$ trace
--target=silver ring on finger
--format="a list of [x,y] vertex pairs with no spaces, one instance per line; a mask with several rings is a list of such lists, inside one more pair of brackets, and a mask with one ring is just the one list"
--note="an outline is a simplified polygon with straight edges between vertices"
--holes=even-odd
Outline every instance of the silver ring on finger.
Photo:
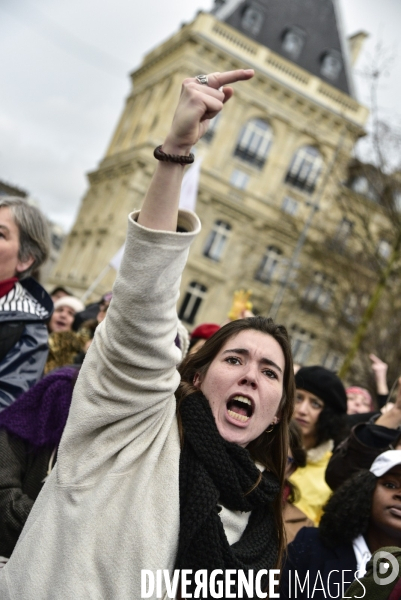
[[195,78],[198,83],[202,85],[208,85],[208,76],[203,74],[199,75],[198,74]]

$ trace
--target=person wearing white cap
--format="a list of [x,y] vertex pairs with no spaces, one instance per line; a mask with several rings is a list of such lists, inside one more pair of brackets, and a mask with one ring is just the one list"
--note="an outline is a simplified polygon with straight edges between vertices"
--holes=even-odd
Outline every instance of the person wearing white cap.
[[377,477],[381,477],[387,473],[394,468],[400,465],[400,472],[401,470],[401,450],[389,450],[384,452],[377,457],[372,464],[369,470],[372,473]]
[[83,311],[85,307],[81,300],[73,296],[63,296],[54,302],[54,310],[48,325],[49,331],[51,332],[71,331],[76,313]]
[[54,304],[54,311],[48,326],[50,332],[49,339],[49,353],[45,368],[45,374],[46,374],[57,368],[75,363],[75,358],[84,350],[86,338],[78,333],[74,332],[72,329],[76,313],[83,311],[85,307],[81,300],[73,296],[65,296],[58,299]]
[[[366,566],[373,553],[385,546],[401,547],[401,450],[389,450],[376,457],[369,470],[362,470],[347,480],[332,496],[326,505],[318,528],[303,528],[288,548],[288,557],[282,573],[280,599],[295,597],[306,600],[311,597],[315,600],[326,598],[343,598],[342,589],[346,589],[353,580],[362,578],[366,571]],[[302,590],[298,587],[296,596],[294,586],[294,573],[296,569],[299,581],[304,581],[308,572],[311,588]],[[319,572],[322,580],[313,596],[309,595]],[[363,588],[360,587],[360,597],[363,597]],[[290,571],[293,576],[290,584]]]

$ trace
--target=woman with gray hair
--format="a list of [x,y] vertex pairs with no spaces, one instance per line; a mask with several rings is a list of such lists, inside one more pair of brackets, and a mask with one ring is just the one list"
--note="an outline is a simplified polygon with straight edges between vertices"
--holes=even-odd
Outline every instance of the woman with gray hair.
[[0,199],[0,410],[11,404],[22,392],[27,390],[39,380],[42,375],[48,352],[48,335],[45,323],[52,313],[53,305],[48,293],[29,275],[47,260],[49,249],[49,237],[46,219],[36,207],[29,205],[23,198],[6,196]]

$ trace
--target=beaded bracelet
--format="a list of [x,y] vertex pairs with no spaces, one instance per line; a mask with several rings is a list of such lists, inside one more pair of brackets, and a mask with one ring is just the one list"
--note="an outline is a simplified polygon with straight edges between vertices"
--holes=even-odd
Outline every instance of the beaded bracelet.
[[162,147],[160,144],[154,151],[154,156],[157,160],[165,162],[171,162],[180,164],[183,166],[188,164],[192,164],[194,161],[194,154],[190,152],[189,156],[183,155],[178,155],[168,154],[162,151]]

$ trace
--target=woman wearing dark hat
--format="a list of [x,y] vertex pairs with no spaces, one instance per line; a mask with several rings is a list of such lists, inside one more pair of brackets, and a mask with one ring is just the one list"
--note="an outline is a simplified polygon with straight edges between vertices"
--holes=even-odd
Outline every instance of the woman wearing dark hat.
[[300,491],[302,497],[294,504],[301,510],[317,525],[320,520],[323,506],[329,498],[331,491],[325,480],[325,471],[335,445],[343,438],[346,424],[347,396],[341,380],[332,372],[320,366],[313,366],[300,368],[295,376],[297,391],[293,418],[301,428],[307,453],[307,463],[304,468],[300,468],[291,476],[291,482],[295,484]]

